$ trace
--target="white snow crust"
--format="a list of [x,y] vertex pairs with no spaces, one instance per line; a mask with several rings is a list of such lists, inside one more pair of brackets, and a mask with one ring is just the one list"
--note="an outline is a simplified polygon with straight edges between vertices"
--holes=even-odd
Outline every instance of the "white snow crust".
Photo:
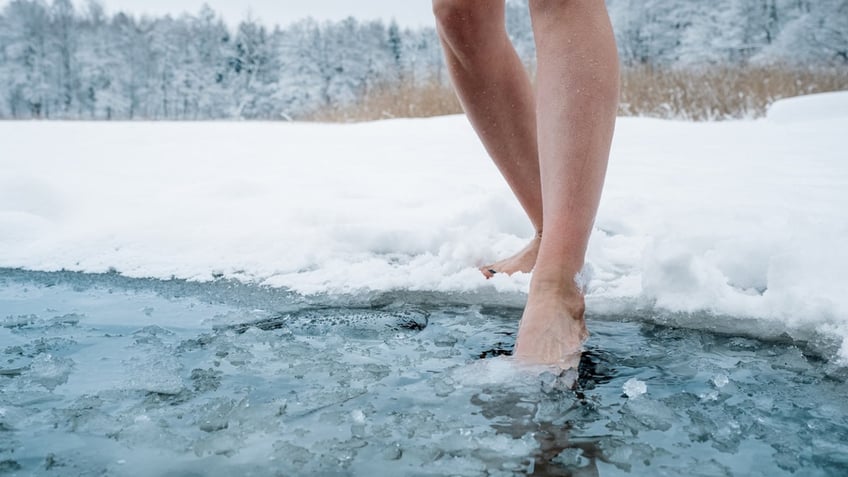
[[767,113],[767,119],[780,123],[812,121],[826,119],[848,118],[848,95],[844,92],[830,92],[789,98],[777,101],[771,105]]
[[[520,249],[534,232],[463,116],[425,119],[401,119],[349,125],[301,123],[160,123],[0,122],[0,267],[95,272],[115,271],[131,277],[181,278],[204,281],[220,276],[312,294],[396,290],[524,292],[530,276],[484,278],[475,267]],[[710,322],[708,317],[738,317],[762,324],[763,334],[802,330],[842,339],[841,357],[848,360],[848,251],[848,149],[846,145],[848,92],[778,102],[766,119],[705,123],[629,118],[619,119],[603,200],[587,256],[594,273],[587,289],[591,313],[665,313],[694,326],[719,328],[729,320]]]

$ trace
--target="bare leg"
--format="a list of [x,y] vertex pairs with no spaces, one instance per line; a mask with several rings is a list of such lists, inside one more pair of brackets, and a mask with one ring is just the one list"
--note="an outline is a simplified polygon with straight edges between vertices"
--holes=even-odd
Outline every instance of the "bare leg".
[[533,268],[540,243],[539,239],[542,229],[542,202],[536,133],[536,113],[532,87],[528,75],[509,40],[505,28],[503,0],[433,0],[433,6],[449,72],[457,94],[470,121],[485,147],[519,201],[537,232],[530,244],[513,257],[481,267],[481,271],[489,278],[495,272],[511,273],[528,272]]
[[570,366],[588,334],[583,317],[585,303],[575,280],[584,263],[586,249],[602,191],[616,115],[619,83],[617,54],[614,37],[604,3],[600,0],[531,0],[530,5],[538,58],[537,94],[538,98],[537,121],[545,232],[542,238],[526,307],[520,325],[514,354],[520,359],[529,362]]

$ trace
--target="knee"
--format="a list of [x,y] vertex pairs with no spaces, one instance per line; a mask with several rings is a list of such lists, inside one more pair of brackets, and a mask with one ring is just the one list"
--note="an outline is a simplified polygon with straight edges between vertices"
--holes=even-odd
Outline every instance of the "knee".
[[432,6],[434,15],[441,35],[451,38],[471,35],[484,32],[487,28],[497,24],[497,8],[492,8],[492,0],[432,0]]
[[463,22],[463,18],[469,15],[469,6],[464,0],[433,0],[432,5],[433,13],[437,23],[441,29],[449,29],[458,27]]

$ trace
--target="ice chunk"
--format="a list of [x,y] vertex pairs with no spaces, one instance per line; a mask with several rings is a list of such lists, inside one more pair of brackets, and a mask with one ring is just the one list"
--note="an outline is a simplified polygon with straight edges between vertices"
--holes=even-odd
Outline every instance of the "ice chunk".
[[0,472],[4,473],[9,472],[18,471],[22,469],[21,465],[17,461],[9,459],[4,460],[0,461]]
[[551,461],[567,468],[576,468],[585,467],[591,463],[583,454],[582,449],[574,447],[576,448],[568,448],[564,450]]
[[631,399],[639,397],[647,392],[647,387],[646,383],[642,381],[635,378],[632,378],[623,384],[623,391],[626,396]]
[[455,345],[458,340],[456,336],[446,333],[441,333],[435,337],[433,341],[436,347],[451,347]]
[[13,431],[22,422],[26,415],[25,409],[15,406],[11,406],[7,407],[0,407],[0,432]]
[[49,354],[42,353],[35,357],[32,362],[28,371],[25,375],[30,381],[40,384],[51,391],[60,385],[66,383],[70,374],[74,364],[72,360],[64,358],[55,357]]
[[381,456],[386,460],[398,460],[402,457],[403,453],[401,448],[399,444],[396,442],[385,447],[381,453]]
[[724,374],[718,374],[713,377],[712,382],[716,387],[717,388],[722,388],[728,384],[729,382],[729,378]]
[[452,374],[459,383],[468,386],[491,385],[495,384],[517,386],[524,385],[530,387],[538,386],[538,379],[524,367],[515,362],[511,357],[501,356],[499,357],[475,361],[453,370]]
[[357,409],[351,412],[351,417],[355,423],[360,424],[364,424],[365,422],[365,415],[362,410]]
[[456,388],[454,385],[455,381],[449,377],[438,377],[434,379],[433,384],[435,395],[439,397],[445,397],[449,395],[454,392]]
[[211,368],[205,369],[196,368],[191,371],[190,378],[193,384],[194,390],[197,392],[202,392],[213,391],[219,388],[221,384],[221,379],[222,373]]
[[53,317],[50,321],[53,326],[74,326],[79,324],[79,322],[85,318],[85,315],[76,313],[70,313],[62,315]]
[[316,336],[335,334],[349,338],[366,339],[380,338],[396,332],[414,332],[422,330],[427,327],[429,312],[416,309],[391,310],[369,309],[317,308],[282,314],[252,322],[212,327],[219,331],[232,330],[240,334],[252,328],[257,328],[264,331],[277,330],[287,330],[297,335]]
[[27,315],[11,315],[7,316],[0,321],[0,326],[7,328],[19,328],[29,326],[34,324],[40,321],[39,316],[32,314]]
[[642,429],[659,430],[665,431],[670,429],[675,419],[675,414],[673,410],[663,403],[646,398],[628,400],[622,407],[622,423],[635,431]]
[[157,394],[172,395],[179,394],[185,387],[180,375],[181,365],[175,357],[163,354],[160,349],[155,351],[156,355],[145,360],[134,359],[128,362],[128,380],[127,385],[128,389],[141,390]]

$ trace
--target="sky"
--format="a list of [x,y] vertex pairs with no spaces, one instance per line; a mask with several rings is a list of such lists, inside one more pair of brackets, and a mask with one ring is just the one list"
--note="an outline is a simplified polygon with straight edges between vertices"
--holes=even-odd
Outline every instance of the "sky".
[[[183,12],[196,13],[205,2],[222,15],[229,24],[235,24],[249,13],[267,26],[277,24],[284,26],[308,16],[321,20],[339,20],[351,15],[359,19],[372,19],[381,18],[387,21],[393,18],[402,26],[415,27],[433,25],[430,0],[399,1],[393,0],[246,0],[100,0],[108,12],[124,11],[139,14],[161,15],[167,13],[178,15]],[[86,4],[87,0],[73,0],[78,7]],[[0,0],[0,5],[5,6],[10,0]]]

